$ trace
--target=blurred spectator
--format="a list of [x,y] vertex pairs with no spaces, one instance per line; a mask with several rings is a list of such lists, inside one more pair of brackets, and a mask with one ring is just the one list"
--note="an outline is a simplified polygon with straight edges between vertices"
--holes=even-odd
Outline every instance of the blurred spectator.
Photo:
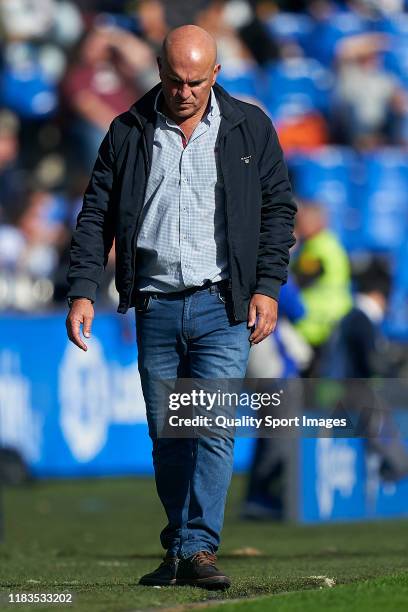
[[77,5],[67,0],[40,0],[36,2],[28,2],[24,0],[0,0],[0,27],[4,36],[0,52],[0,104],[14,111],[20,119],[20,164],[29,172],[43,153],[47,153],[58,145],[61,136],[56,122],[60,102],[58,87],[66,68],[66,55],[68,48],[80,37],[83,27],[82,17]]
[[56,103],[56,93],[54,88],[62,76],[66,67],[65,49],[77,41],[83,30],[82,17],[76,5],[66,0],[38,0],[34,3],[23,0],[0,0],[0,27],[4,33],[3,60],[3,90],[2,95],[6,103],[26,117],[40,117],[55,111]]
[[296,324],[296,328],[310,344],[314,348],[315,356],[307,371],[309,375],[316,374],[322,348],[329,338],[336,324],[351,309],[350,274],[348,258],[346,253],[335,235],[327,229],[327,222],[324,210],[320,203],[313,201],[303,201],[299,207],[296,222],[297,248],[292,257],[292,271],[301,290],[302,298],[306,308],[306,315]]
[[345,143],[361,148],[372,148],[386,143],[396,144],[400,142],[399,135],[401,122],[407,110],[407,101],[406,96],[395,76],[385,70],[380,63],[380,52],[385,48],[386,40],[379,34],[365,34],[346,38],[338,45],[337,60],[338,79],[337,83],[334,115],[337,126],[337,136]]
[[0,223],[4,223],[8,219],[10,210],[21,191],[23,179],[22,171],[19,165],[19,141],[18,137],[19,121],[17,116],[9,111],[5,110],[0,110]]
[[374,257],[355,278],[357,289],[353,307],[339,323],[328,345],[325,358],[322,362],[322,374],[334,378],[370,378],[381,375],[392,376],[397,373],[389,371],[384,349],[385,340],[381,332],[381,324],[384,320],[391,288],[391,277],[386,262]]
[[260,66],[264,66],[279,57],[279,49],[271,34],[263,23],[252,9],[250,2],[243,0],[231,0],[225,5],[224,16],[225,22],[237,32],[241,40],[246,46],[255,60]]
[[[163,40],[168,30],[168,22],[165,18],[169,19],[168,13],[166,16],[166,11],[163,3],[159,0],[141,0],[138,6],[138,13],[137,13],[144,40],[151,45],[152,49],[158,54],[160,50]],[[166,4],[167,8],[170,4]],[[173,6],[173,1],[170,5]]]
[[[295,379],[301,370],[307,367],[312,357],[312,351],[309,346],[293,327],[294,322],[301,320],[306,312],[298,288],[290,276],[287,284],[282,287],[279,303],[279,320],[274,333],[261,343],[251,347],[246,376],[250,385],[256,385],[256,391],[271,393],[276,392],[276,385],[282,386],[278,379],[292,379],[285,387],[286,407],[285,417],[296,417],[300,410],[301,390]],[[280,520],[284,517],[289,488],[289,458],[291,443],[285,436],[280,437],[278,430],[275,437],[258,437],[255,442],[255,446],[246,495],[240,516],[247,519],[262,520],[267,519]],[[270,409],[262,408],[256,416],[263,418],[270,413]]]
[[67,238],[67,230],[65,225],[66,215],[65,201],[49,192],[37,188],[27,194],[23,209],[16,214],[15,225],[20,232],[23,239],[23,247],[15,263],[15,270],[26,270],[32,278],[51,277],[58,261],[58,251],[63,245]]
[[129,108],[135,101],[151,85],[151,76],[155,70],[155,59],[151,50],[145,43],[128,32],[115,28],[93,28],[84,38],[79,45],[64,82],[63,89],[66,103],[73,113],[71,127],[75,150],[81,154],[83,167],[90,169],[94,162],[101,141],[114,117]]
[[[16,219],[24,219],[24,207],[32,208],[31,196],[23,195],[35,184],[53,200],[65,201],[62,226],[74,224],[79,202],[100,142],[112,118],[129,106],[158,80],[156,58],[169,27],[188,22],[196,22],[217,37],[221,70],[220,82],[231,94],[259,105],[271,115],[286,153],[301,149],[306,152],[331,142],[365,147],[386,144],[407,144],[408,120],[405,105],[407,83],[406,22],[402,0],[312,0],[297,2],[290,0],[199,0],[167,2],[160,0],[0,0],[0,267],[2,275],[18,261],[18,273],[31,278],[33,256],[19,256],[32,250]],[[64,294],[67,232],[63,233],[49,260],[50,279],[56,281],[55,298],[62,300]],[[360,163],[358,175],[361,184],[370,180],[368,162],[360,157],[350,168],[350,183],[356,164]],[[350,199],[349,209],[364,220],[362,200],[356,195]],[[340,233],[345,220],[336,207],[334,228]],[[384,198],[385,191],[376,186],[371,200]],[[342,187],[329,178],[329,189],[340,193]],[[385,54],[385,69],[381,65],[386,34],[388,47]],[[397,176],[391,180],[394,186],[404,182]],[[44,250],[39,267],[46,268]],[[348,242],[348,249],[355,250],[355,242]],[[314,347],[320,343],[312,332]],[[321,322],[327,333],[330,326]],[[339,61],[332,65],[335,53]]]
[[38,186],[27,192],[20,205],[14,207],[10,214],[10,223],[0,227],[0,306],[24,310],[33,310],[50,302],[53,294],[53,276],[58,264],[60,253],[68,239],[66,220],[67,213],[65,200]]
[[255,63],[250,53],[240,39],[234,26],[227,22],[226,17],[226,4],[225,0],[211,0],[206,7],[197,14],[195,21],[197,25],[205,29],[216,38],[218,50],[218,61],[222,67],[228,70],[233,67],[238,75],[241,68],[248,63]]
[[312,352],[309,346],[294,328],[293,324],[302,319],[306,313],[299,289],[290,275],[288,281],[282,288],[279,301],[279,319],[275,332],[270,335],[266,341],[252,346],[250,352],[247,374],[247,378],[263,378],[267,379],[282,378],[291,378],[297,376],[299,372],[307,366],[312,356]]
[[54,0],[37,0],[34,2],[28,2],[25,0],[0,0],[0,19],[7,38],[23,40],[23,39],[42,38],[51,30],[53,24],[55,3]]
[[83,20],[79,9],[74,2],[67,0],[37,0],[33,1],[21,0],[0,0],[0,20],[6,39],[10,41],[20,41],[24,40],[39,41],[52,41],[64,47],[75,42],[81,34],[83,27]]
[[405,0],[349,0],[347,4],[351,10],[357,10],[364,14],[370,14],[377,17],[380,14],[386,15],[390,14],[403,12]]
[[343,405],[362,411],[359,424],[368,440],[368,450],[379,455],[380,461],[380,473],[386,480],[396,480],[408,475],[408,453],[397,433],[399,428],[394,421],[391,408],[383,401],[379,401],[369,380],[379,377],[396,377],[397,372],[393,370],[393,363],[387,359],[387,347],[389,343],[382,333],[381,326],[385,316],[391,289],[391,278],[388,266],[384,260],[373,257],[355,278],[357,289],[353,307],[339,323],[324,352],[320,370],[322,376],[341,380],[348,379],[344,386],[345,394],[342,400]]
[[190,0],[187,2],[184,0],[173,0],[170,2],[164,2],[165,8],[165,14],[168,25],[171,28],[177,27],[184,24],[194,23],[198,15],[201,11],[206,9],[212,0]]

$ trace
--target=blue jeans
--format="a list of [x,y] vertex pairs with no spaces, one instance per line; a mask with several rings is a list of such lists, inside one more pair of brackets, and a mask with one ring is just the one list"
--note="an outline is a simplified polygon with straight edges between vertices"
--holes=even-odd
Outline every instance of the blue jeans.
[[157,437],[159,411],[156,379],[195,378],[211,379],[224,378],[244,378],[250,346],[249,341],[250,331],[245,322],[235,323],[231,315],[231,300],[228,290],[214,286],[185,295],[157,294],[149,299],[144,311],[136,312],[137,337],[139,357],[139,369],[146,406],[149,432],[153,442],[153,461],[158,494],[167,514],[168,522],[160,537],[162,545],[170,555],[186,558],[203,549],[215,553],[218,549],[223,522],[226,497],[232,473],[234,440],[230,437],[204,437],[191,439],[181,438],[175,439]]

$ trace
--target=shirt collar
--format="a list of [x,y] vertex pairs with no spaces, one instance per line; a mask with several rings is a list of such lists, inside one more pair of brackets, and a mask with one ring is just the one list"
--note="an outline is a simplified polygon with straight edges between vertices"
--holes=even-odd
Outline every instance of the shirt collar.
[[[209,107],[208,111],[205,115],[202,120],[211,123],[211,120],[219,116],[220,114],[220,110],[218,102],[213,88],[211,88],[210,96],[209,101]],[[170,126],[174,126],[175,124],[172,120],[159,110],[159,102],[162,95],[162,89],[160,89],[157,94],[155,98],[154,107],[154,111]]]
[[213,118],[218,117],[220,114],[220,110],[218,102],[213,88],[211,88],[210,101],[209,115]]

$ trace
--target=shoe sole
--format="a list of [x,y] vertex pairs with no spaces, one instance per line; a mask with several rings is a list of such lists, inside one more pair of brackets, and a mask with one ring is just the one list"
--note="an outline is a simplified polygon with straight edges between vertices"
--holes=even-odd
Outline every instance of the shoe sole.
[[224,576],[217,576],[210,578],[192,579],[176,579],[176,585],[183,586],[194,586],[202,588],[209,590],[224,590],[228,589],[231,585],[230,580]]

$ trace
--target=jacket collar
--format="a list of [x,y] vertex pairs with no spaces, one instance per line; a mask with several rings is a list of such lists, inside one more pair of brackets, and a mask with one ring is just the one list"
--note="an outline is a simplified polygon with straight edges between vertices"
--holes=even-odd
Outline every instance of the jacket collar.
[[[156,114],[154,110],[155,100],[157,95],[161,88],[161,83],[158,83],[128,110],[141,123],[143,127],[148,123],[155,123]],[[221,115],[232,127],[245,119],[245,116],[239,107],[236,100],[228,94],[226,90],[216,83],[214,86],[214,90],[220,109]]]

